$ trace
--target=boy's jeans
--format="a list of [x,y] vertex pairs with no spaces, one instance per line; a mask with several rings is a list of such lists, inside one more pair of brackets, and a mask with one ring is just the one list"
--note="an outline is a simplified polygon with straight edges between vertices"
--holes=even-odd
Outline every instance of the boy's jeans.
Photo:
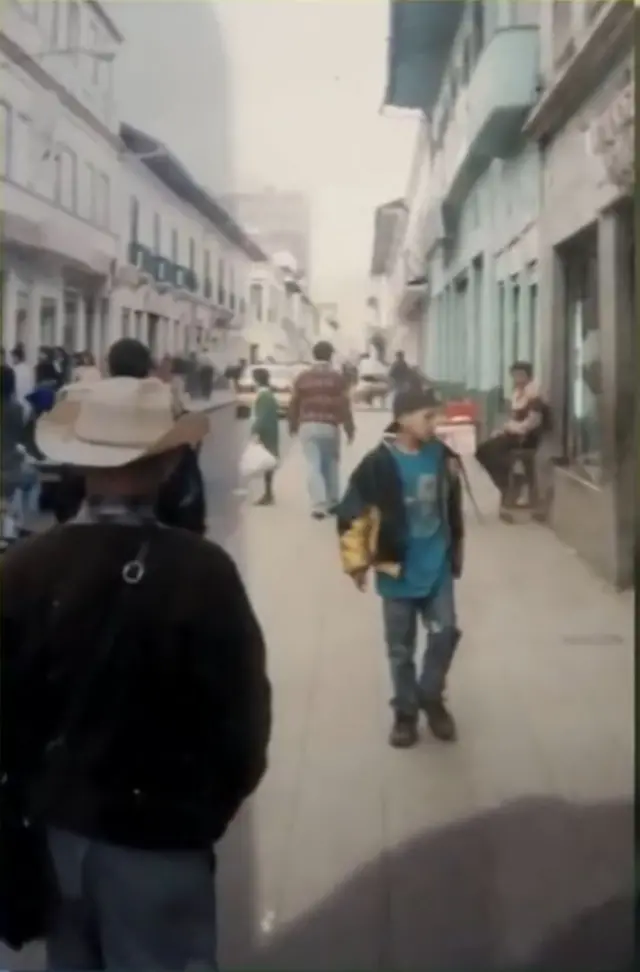
[[[441,700],[445,687],[446,679],[460,636],[456,621],[453,581],[450,577],[434,597],[427,599],[383,599],[383,614],[386,640],[394,693],[392,705],[397,713],[410,717],[416,717],[421,706],[430,701]],[[419,618],[427,629],[427,643],[423,658],[419,677],[417,676],[415,660]]]
[[339,502],[340,429],[333,424],[311,422],[301,424],[299,435],[308,468],[308,487],[313,512],[326,513]]

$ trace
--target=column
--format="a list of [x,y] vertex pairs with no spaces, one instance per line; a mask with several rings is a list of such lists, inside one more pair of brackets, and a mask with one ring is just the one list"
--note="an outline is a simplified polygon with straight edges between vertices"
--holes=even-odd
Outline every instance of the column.
[[74,341],[74,350],[80,352],[87,350],[87,311],[86,302],[84,294],[80,293],[76,297],[76,315]]
[[445,286],[441,295],[441,303],[439,319],[438,368],[437,377],[439,381],[447,381],[448,357],[448,329],[450,313],[448,288]]
[[519,360],[530,361],[533,365],[533,357],[534,349],[531,343],[530,310],[531,305],[530,296],[530,286],[531,282],[530,273],[524,271],[519,275],[520,287],[520,297],[519,318],[520,324],[518,336],[517,356]]
[[55,312],[55,337],[54,344],[57,346],[63,346],[64,342],[65,327],[66,305],[64,287],[62,283],[61,284],[55,298],[56,307]]
[[481,290],[478,303],[480,308],[478,333],[479,337],[478,360],[478,371],[479,389],[485,392],[492,390],[499,386],[501,381],[500,369],[498,363],[501,357],[500,343],[501,339],[498,316],[497,297],[497,284],[495,272],[495,261],[492,255],[486,254],[483,264],[483,273],[480,285]]
[[466,319],[465,376],[465,384],[467,392],[475,392],[478,386],[477,373],[478,338],[477,333],[478,325],[476,309],[476,293],[478,286],[477,269],[474,263],[470,269],[464,304],[464,310]]
[[36,359],[40,340],[41,291],[36,278],[31,285],[28,293],[27,324],[27,356],[30,361]]
[[513,308],[513,282],[511,276],[506,276],[504,282],[504,296],[505,308],[503,358],[503,372],[500,378],[500,384],[507,394],[510,386],[510,370],[513,363],[513,354],[515,334],[515,324]]
[[17,328],[18,298],[19,282],[17,276],[11,269],[6,269],[2,298],[2,345],[8,353],[15,346],[17,339]]
[[104,350],[105,354],[114,342],[123,337],[122,300],[120,295],[116,290],[110,297],[107,310],[106,343],[107,347]]

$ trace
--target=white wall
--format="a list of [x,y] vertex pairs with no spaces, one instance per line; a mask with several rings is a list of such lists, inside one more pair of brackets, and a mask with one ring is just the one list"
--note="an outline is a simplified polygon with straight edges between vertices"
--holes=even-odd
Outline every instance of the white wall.
[[[2,31],[28,53],[34,56],[40,66],[47,71],[113,132],[117,132],[118,120],[115,106],[113,76],[116,64],[90,56],[90,52],[112,55],[114,60],[120,43],[107,23],[92,6],[82,0],[75,3],[70,0],[4,0],[2,12]],[[63,51],[72,50],[70,54],[53,54],[54,50]],[[77,32],[73,27],[77,16]]]
[[[130,156],[123,164],[118,219],[121,229],[120,246],[120,261],[128,261],[128,247],[131,240],[131,213],[133,196],[137,199],[139,207],[138,236],[137,241],[169,260],[186,267],[190,267],[190,239],[195,243],[195,260],[193,268],[198,278],[200,294],[203,290],[205,275],[205,252],[209,253],[210,278],[213,286],[213,299],[217,301],[217,289],[219,278],[219,260],[223,261],[225,286],[228,293],[231,278],[233,279],[236,298],[247,299],[251,266],[250,258],[242,251],[235,247],[203,216],[194,208],[175,196],[143,163]],[[177,232],[178,248],[177,257],[172,250],[172,232]],[[160,236],[159,245],[155,237],[156,217],[159,217]]]
[[38,117],[42,96],[42,88],[16,65],[0,68],[2,83],[0,101],[3,127],[1,172],[7,179],[57,207],[64,209],[79,220],[79,225],[84,222],[107,231],[114,230],[114,205],[118,168],[118,154],[115,145],[101,136],[98,132],[58,102],[55,109],[58,115],[49,159],[39,161],[47,146],[43,141],[35,141],[34,118]]

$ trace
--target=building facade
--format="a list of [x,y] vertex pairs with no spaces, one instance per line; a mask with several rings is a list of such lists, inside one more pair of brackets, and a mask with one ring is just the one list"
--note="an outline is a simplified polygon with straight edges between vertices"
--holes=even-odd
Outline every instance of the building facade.
[[454,394],[465,394],[478,400],[485,431],[495,425],[509,388],[509,369],[514,360],[530,360],[553,408],[554,470],[550,521],[559,534],[614,583],[624,587],[631,580],[633,521],[632,429],[634,416],[635,294],[633,288],[634,241],[631,196],[633,180],[633,7],[623,0],[540,2],[461,2],[456,4],[400,1],[392,4],[387,104],[418,110],[429,135],[421,164],[425,175],[410,202],[409,231],[404,245],[414,266],[425,265],[427,296],[421,318],[423,367]]
[[634,169],[634,5],[610,0],[604,3],[542,4],[541,29],[542,94],[528,120],[525,132],[542,146],[542,200],[540,220],[540,282],[543,379],[556,417],[554,486],[551,518],[555,531],[618,587],[633,583],[635,483],[634,458],[637,316],[634,282],[635,250],[633,207]]
[[[100,360],[112,342],[125,335],[140,337],[159,355],[208,348],[222,361],[243,356],[249,343],[242,332],[253,323],[248,297],[257,269],[270,266],[265,253],[228,212],[197,180],[162,142],[119,120],[114,94],[114,72],[124,40],[100,4],[91,0],[43,3],[10,0],[0,33],[0,72],[3,78],[0,117],[3,130],[0,208],[3,216],[2,343],[7,350],[22,341],[31,361],[41,346],[62,346],[69,352],[89,349]],[[299,285],[296,295],[288,296],[283,275],[273,266],[266,272],[280,278],[279,326],[292,319],[296,327],[313,330],[314,309]]]
[[106,338],[109,327],[109,310],[104,289],[118,252],[116,208],[120,145],[113,91],[113,67],[123,39],[99,3],[20,3],[11,1],[4,6],[0,43],[2,154],[1,162],[3,234],[2,294],[3,344],[8,348],[21,340],[33,358],[39,345],[64,345],[73,349],[85,348],[87,327]]
[[249,319],[248,301],[252,265],[266,261],[265,255],[209,193],[200,187],[166,146],[137,129],[123,124],[121,136],[125,149],[121,167],[122,183],[118,224],[125,229],[120,236],[118,261],[110,288],[114,316],[119,317],[121,335],[137,337],[147,343],[156,355],[196,350],[204,346],[224,355]]

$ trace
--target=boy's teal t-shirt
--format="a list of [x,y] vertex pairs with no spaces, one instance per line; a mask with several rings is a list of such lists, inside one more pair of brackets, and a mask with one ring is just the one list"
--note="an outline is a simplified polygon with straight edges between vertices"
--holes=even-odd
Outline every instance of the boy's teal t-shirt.
[[394,446],[390,447],[401,479],[405,506],[408,533],[405,559],[400,577],[394,578],[379,572],[377,576],[377,590],[380,597],[395,599],[419,599],[435,596],[450,573],[450,546],[447,527],[443,521],[438,492],[438,480],[445,457],[443,444],[438,441],[428,443],[415,453],[406,453]]

